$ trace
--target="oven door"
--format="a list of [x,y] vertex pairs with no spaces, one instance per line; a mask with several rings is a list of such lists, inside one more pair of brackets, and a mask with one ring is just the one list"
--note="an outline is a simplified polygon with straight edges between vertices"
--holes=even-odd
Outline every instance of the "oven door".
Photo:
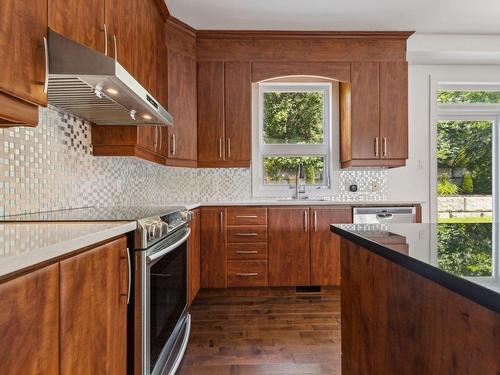
[[[167,363],[172,363],[171,355],[180,355],[172,351],[178,341],[180,333],[185,331],[184,323],[187,317],[188,297],[187,283],[188,283],[187,273],[188,255],[187,242],[191,229],[185,226],[174,233],[166,239],[153,247],[144,251],[143,260],[142,304],[143,308],[142,317],[143,327],[143,374],[153,374],[170,373],[165,367]],[[187,343],[187,338],[183,342]]]

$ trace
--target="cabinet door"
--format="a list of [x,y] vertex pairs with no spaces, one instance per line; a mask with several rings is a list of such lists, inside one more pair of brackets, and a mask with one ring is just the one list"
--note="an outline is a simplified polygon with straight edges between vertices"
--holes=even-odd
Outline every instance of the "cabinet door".
[[196,296],[200,288],[200,209],[192,210],[193,217],[190,223],[191,233],[189,240],[189,270],[188,274],[189,280],[189,303],[191,304],[193,300]]
[[225,243],[225,210],[222,208],[202,208],[201,211],[201,264],[201,287],[208,288],[224,288],[227,286],[226,279],[226,266]]
[[104,0],[48,0],[49,6],[49,14],[48,19],[49,27],[55,31],[75,41],[95,50],[105,53],[110,51],[110,46],[106,49],[106,39],[104,13]]
[[408,159],[408,71],[407,62],[382,62],[380,65],[380,119],[381,157],[384,159]]
[[224,63],[220,62],[202,62],[198,64],[198,160],[202,165],[203,162],[220,163],[224,158]]
[[139,6],[137,0],[130,0],[126,1],[120,0],[105,0],[105,18],[108,34],[108,42],[109,50],[108,55],[116,59],[132,76],[136,77],[138,69],[137,62],[134,55],[135,49],[131,48],[138,33],[138,23],[136,15],[136,8]]
[[157,60],[158,56],[157,47],[157,40],[156,25],[158,14],[156,14],[156,5],[153,0],[139,1],[135,14],[137,25],[136,33],[134,36],[132,47],[134,48],[134,65],[137,69],[134,73],[134,78],[153,96],[157,97]]
[[294,208],[269,208],[268,213],[268,224],[269,242],[268,246],[269,266],[269,286],[292,286],[309,285],[310,279],[310,269],[309,228],[309,207]]
[[0,28],[0,59],[1,63],[0,74],[0,90],[11,95],[31,103],[42,106],[47,106],[47,97],[44,91],[45,68],[44,55],[44,44],[43,40],[47,32],[47,0],[33,0],[28,3],[24,1],[14,0],[1,0],[0,5],[0,13],[1,17]]
[[127,324],[127,309],[128,273],[126,238],[121,238],[60,262],[60,349],[60,369],[62,374],[126,374]]
[[137,128],[137,144],[142,147],[148,150],[156,153],[158,151],[159,137],[159,132],[157,126],[146,125],[148,126],[141,126]]
[[225,62],[225,127],[226,147],[225,151],[226,160],[236,162],[248,162],[248,166],[251,159],[251,63],[247,62]]
[[380,146],[379,129],[379,63],[351,63],[351,143],[352,159],[378,159],[380,155],[379,150]]
[[0,299],[2,306],[0,310],[0,335],[2,339],[2,350],[0,350],[0,365],[2,374],[39,374],[50,375],[59,373],[59,278],[58,265],[52,265],[0,284]]
[[340,285],[340,237],[330,231],[330,224],[352,223],[352,207],[311,207],[311,285],[323,285],[327,286],[336,285]]
[[170,138],[169,158],[185,160],[197,161],[197,104],[196,81],[196,62],[194,57],[188,56],[176,51],[168,49],[168,109],[174,118],[174,122],[173,126],[169,128]]

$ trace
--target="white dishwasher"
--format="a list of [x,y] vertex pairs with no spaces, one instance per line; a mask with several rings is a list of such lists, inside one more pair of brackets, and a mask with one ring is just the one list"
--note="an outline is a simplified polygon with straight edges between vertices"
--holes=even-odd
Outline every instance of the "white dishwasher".
[[353,207],[353,223],[356,224],[398,223],[416,223],[416,207]]

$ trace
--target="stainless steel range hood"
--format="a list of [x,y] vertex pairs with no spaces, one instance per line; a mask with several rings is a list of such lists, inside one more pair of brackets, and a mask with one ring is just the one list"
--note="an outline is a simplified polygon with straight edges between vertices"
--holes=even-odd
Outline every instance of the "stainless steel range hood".
[[48,99],[49,103],[60,109],[83,118],[98,125],[170,125],[174,122],[172,117],[164,107],[150,94],[115,60],[101,53],[86,47],[48,29]]

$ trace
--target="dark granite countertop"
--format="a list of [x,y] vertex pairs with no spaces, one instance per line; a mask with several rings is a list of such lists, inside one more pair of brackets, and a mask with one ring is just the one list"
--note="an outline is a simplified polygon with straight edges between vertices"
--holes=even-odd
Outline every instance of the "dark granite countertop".
[[379,255],[421,275],[469,299],[490,309],[500,313],[500,284],[499,269],[500,263],[498,247],[495,237],[500,237],[500,223],[440,224],[357,224],[331,225],[331,231]]

